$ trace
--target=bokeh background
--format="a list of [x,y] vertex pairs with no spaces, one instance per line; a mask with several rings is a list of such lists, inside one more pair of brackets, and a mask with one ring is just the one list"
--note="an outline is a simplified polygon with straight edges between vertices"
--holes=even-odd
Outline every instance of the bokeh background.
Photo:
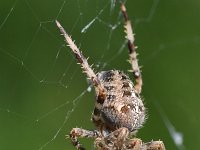
[[[119,5],[114,6],[111,0],[0,0],[0,7],[0,150],[56,150],[63,149],[70,150],[74,149],[69,140],[64,138],[72,127],[80,127],[93,130],[94,127],[90,119],[94,104],[94,89],[90,91],[89,84],[69,49],[65,47],[63,39],[55,25],[54,20],[58,19],[71,35],[86,56],[90,56],[89,63],[94,65],[95,71],[114,69],[119,69],[126,72],[130,67],[126,60],[128,59],[127,50],[124,40],[123,18],[120,14]],[[200,1],[196,0],[127,0],[126,6],[129,16],[132,21],[136,35],[136,42],[138,46],[139,63],[142,67],[142,72],[144,83],[142,95],[148,110],[148,119],[143,127],[136,135],[144,141],[163,140],[168,150],[195,150],[199,148],[200,132],[199,102],[200,94],[199,87],[200,81]],[[89,149],[93,149],[93,139],[82,139],[81,142]]]

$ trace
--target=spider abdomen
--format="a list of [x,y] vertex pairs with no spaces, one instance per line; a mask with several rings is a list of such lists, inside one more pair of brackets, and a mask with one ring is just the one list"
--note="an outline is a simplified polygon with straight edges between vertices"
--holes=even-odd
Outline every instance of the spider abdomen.
[[116,70],[112,70],[108,71],[103,71],[98,74],[98,78],[102,84],[106,91],[106,95],[105,99],[102,104],[99,104],[97,99],[96,106],[96,114],[94,110],[93,119],[94,123],[99,127],[100,126],[112,131],[113,131],[121,127],[125,127],[129,129],[131,132],[136,130],[141,127],[145,119],[145,109],[142,100],[135,94],[135,90],[133,84],[127,75],[126,76],[123,72]]

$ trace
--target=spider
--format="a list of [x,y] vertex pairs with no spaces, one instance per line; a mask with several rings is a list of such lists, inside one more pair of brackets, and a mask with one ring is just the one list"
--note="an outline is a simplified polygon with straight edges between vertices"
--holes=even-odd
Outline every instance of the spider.
[[73,128],[70,133],[70,137],[73,145],[79,150],[85,150],[78,140],[78,137],[94,138],[95,142],[94,143],[97,149],[102,150],[163,150],[165,149],[164,145],[162,141],[152,141],[147,143],[143,143],[140,139],[135,138],[131,138],[142,126],[146,118],[146,114],[144,105],[140,95],[142,88],[142,78],[140,68],[138,65],[136,50],[136,46],[134,44],[134,37],[130,20],[128,19],[128,15],[126,11],[125,5],[121,2],[121,11],[123,15],[125,22],[125,27],[126,37],[128,42],[129,56],[129,61],[132,67],[132,71],[135,82],[134,84],[126,74],[121,71],[117,70],[102,71],[96,74],[94,72],[91,66],[89,65],[87,60],[71,38],[66,32],[59,22],[56,19],[56,24],[60,31],[64,37],[66,42],[74,54],[83,71],[87,76],[91,82],[95,89],[96,93],[96,98],[95,107],[92,116],[92,120],[96,127],[96,130],[91,131],[80,128]]

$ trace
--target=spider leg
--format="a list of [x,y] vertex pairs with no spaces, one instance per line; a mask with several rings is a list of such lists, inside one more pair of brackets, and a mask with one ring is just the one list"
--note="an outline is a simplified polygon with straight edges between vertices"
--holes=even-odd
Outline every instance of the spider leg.
[[121,127],[123,128],[120,128],[110,133],[106,136],[104,137],[100,137],[96,138],[95,143],[96,146],[98,150],[124,150],[126,141],[128,138],[129,134],[129,130],[127,128]]
[[88,64],[87,60],[78,48],[74,42],[71,38],[66,32],[65,30],[57,20],[56,19],[56,24],[58,28],[59,28],[62,35],[64,36],[65,40],[65,41],[68,45],[72,51],[74,53],[75,57],[83,70],[84,74],[85,72],[87,76],[91,81],[93,85],[98,93],[98,96],[101,98],[105,97],[104,91],[105,91],[103,87],[98,79],[96,75],[89,64]]
[[153,141],[149,142],[142,144],[142,148],[140,149],[145,150],[165,150],[165,147],[163,142],[161,141]]
[[129,61],[132,66],[133,73],[135,80],[135,89],[137,94],[140,94],[142,89],[142,78],[140,68],[138,64],[138,62],[136,50],[137,47],[134,44],[134,36],[131,24],[131,21],[129,20],[125,5],[122,2],[121,4],[121,10],[125,20],[125,27],[126,37],[128,41],[129,55]]
[[73,145],[79,150],[85,150],[85,148],[79,143],[78,138],[78,137],[85,138],[83,137],[88,138],[97,138],[99,136],[99,132],[95,130],[96,131],[91,131],[80,128],[73,128],[70,133],[70,137]]

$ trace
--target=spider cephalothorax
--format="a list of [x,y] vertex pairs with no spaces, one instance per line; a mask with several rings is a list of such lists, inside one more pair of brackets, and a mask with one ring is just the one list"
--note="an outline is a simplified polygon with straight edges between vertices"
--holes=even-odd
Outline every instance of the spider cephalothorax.
[[115,70],[103,71],[99,73],[95,74],[91,67],[88,63],[87,60],[77,47],[71,38],[66,32],[59,22],[57,20],[56,23],[64,37],[68,45],[71,49],[75,56],[78,62],[81,66],[84,72],[91,81],[95,89],[96,93],[96,99],[94,111],[92,117],[93,122],[97,128],[97,130],[91,131],[80,128],[73,128],[70,133],[70,137],[73,144],[78,150],[86,150],[79,142],[77,138],[79,137],[96,138],[94,143],[97,149],[102,150],[165,150],[163,143],[160,141],[154,141],[146,143],[142,143],[140,139],[135,138],[131,138],[131,135],[140,128],[143,124],[145,120],[145,108],[140,96],[142,88],[142,81],[141,72],[138,63],[136,51],[136,48],[134,44],[134,38],[132,30],[131,23],[128,18],[125,7],[123,3],[121,3],[121,10],[125,20],[125,31],[127,35],[126,37],[128,42],[129,54],[129,61],[132,67],[133,76],[135,80],[134,85],[133,83],[126,74],[121,71]]

